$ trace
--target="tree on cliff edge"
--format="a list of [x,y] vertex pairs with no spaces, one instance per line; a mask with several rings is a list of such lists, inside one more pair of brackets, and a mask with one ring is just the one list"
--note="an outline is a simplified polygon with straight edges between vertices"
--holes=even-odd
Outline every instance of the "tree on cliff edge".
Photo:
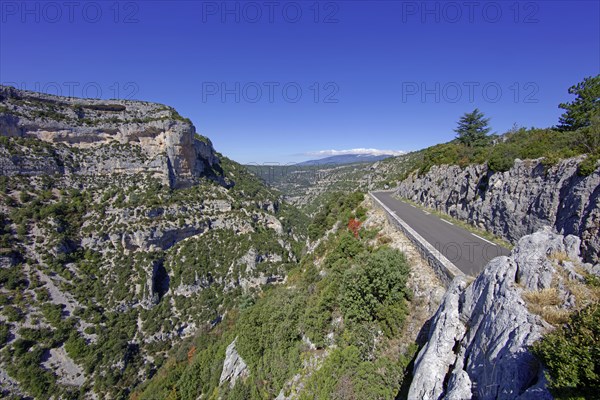
[[568,103],[561,103],[558,107],[567,111],[560,117],[558,129],[562,131],[574,131],[580,128],[584,128],[590,126],[594,117],[600,116],[600,75],[593,77],[587,77],[581,82],[569,88],[568,91],[571,94],[576,95],[576,99],[572,102]]
[[457,139],[463,144],[469,147],[473,147],[486,144],[486,136],[491,129],[488,124],[489,122],[489,118],[484,118],[484,114],[476,108],[473,112],[464,114],[460,119],[458,123],[458,127],[454,130],[457,134]]

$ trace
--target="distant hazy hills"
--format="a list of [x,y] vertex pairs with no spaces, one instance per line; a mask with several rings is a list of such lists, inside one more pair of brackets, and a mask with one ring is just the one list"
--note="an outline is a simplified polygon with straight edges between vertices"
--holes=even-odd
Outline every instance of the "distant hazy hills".
[[295,164],[297,166],[308,166],[331,165],[338,165],[358,163],[370,163],[385,159],[394,156],[392,155],[383,155],[361,154],[347,154],[345,155],[337,155],[319,159],[314,160],[310,160]]

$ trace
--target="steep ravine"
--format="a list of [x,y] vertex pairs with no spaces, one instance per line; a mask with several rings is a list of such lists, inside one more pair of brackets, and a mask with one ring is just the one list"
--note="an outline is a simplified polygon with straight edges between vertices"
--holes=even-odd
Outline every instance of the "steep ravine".
[[584,177],[577,174],[580,157],[561,161],[556,165],[549,167],[543,165],[542,160],[516,160],[510,171],[493,173],[486,165],[472,165],[463,169],[458,166],[435,166],[424,176],[412,175],[401,183],[396,191],[398,195],[470,223],[515,243],[524,235],[530,234],[547,225],[551,226],[564,235],[580,236],[582,257],[588,262],[598,262],[600,252],[600,165],[592,175]]

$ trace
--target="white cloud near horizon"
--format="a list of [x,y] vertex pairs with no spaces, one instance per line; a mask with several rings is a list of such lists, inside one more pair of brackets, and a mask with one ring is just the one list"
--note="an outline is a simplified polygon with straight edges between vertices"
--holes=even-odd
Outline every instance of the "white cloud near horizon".
[[354,148],[356,149],[338,150],[323,150],[304,153],[308,156],[320,157],[324,157],[342,155],[349,155],[366,154],[378,156],[379,155],[392,155],[396,156],[401,155],[407,153],[405,151],[397,150],[385,150],[369,148]]

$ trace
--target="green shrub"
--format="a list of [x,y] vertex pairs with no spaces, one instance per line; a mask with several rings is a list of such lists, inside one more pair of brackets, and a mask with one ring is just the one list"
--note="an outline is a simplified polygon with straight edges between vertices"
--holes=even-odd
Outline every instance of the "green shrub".
[[52,325],[57,326],[60,322],[62,318],[62,313],[65,306],[64,304],[57,304],[45,303],[41,306],[41,310],[44,316]]
[[359,399],[363,400],[392,399],[396,397],[402,380],[402,374],[404,366],[387,358],[382,357],[374,361],[366,361],[362,360],[359,349],[353,345],[348,347],[335,349],[324,362],[322,367],[316,371],[308,378],[299,398],[303,400],[314,399],[324,400],[333,399]]
[[24,319],[24,315],[21,309],[18,308],[14,306],[7,306],[3,308],[3,313],[7,318],[9,322],[15,322],[20,321]]
[[578,167],[578,175],[583,176],[588,176],[592,174],[597,168],[597,164],[600,159],[600,152],[588,155],[585,160],[580,163]]
[[65,343],[65,349],[70,357],[76,360],[81,360],[85,358],[87,354],[88,347],[84,338],[83,338],[76,332],[72,332],[68,339]]
[[594,398],[600,391],[600,304],[593,304],[574,314],[567,325],[548,334],[540,341],[534,344],[532,348],[533,353],[547,366],[551,390],[555,397],[563,399],[580,399]]
[[411,296],[406,284],[410,270],[409,266],[404,255],[397,250],[386,247],[382,247],[372,253],[365,252],[360,254],[356,259],[356,264],[344,273],[340,292],[341,296],[340,303],[345,316],[349,320],[358,322],[373,321],[380,321],[385,333],[390,336],[397,332],[397,327],[401,326],[406,309],[403,302]]
[[9,325],[5,324],[5,323],[0,321],[0,348],[4,347],[8,340],[9,339],[10,333]]
[[238,336],[236,347],[241,356],[247,363],[252,373],[252,378],[257,386],[267,385],[262,390],[276,394],[287,380],[296,373],[301,364],[300,356],[301,336],[298,327],[298,320],[305,305],[305,299],[299,292],[292,290],[281,290],[273,289],[266,298],[261,299],[252,307],[246,310],[241,314],[237,328]]
[[0,286],[5,288],[11,290],[23,289],[27,287],[27,281],[21,272],[20,267],[17,266],[9,268],[0,268]]
[[494,147],[488,161],[488,166],[491,171],[498,172],[503,172],[507,171],[513,167],[515,158],[519,157],[518,156],[518,152],[515,146],[510,144],[505,143],[501,143]]
[[[364,199],[364,194],[360,192],[353,192],[345,195],[341,193],[335,192],[328,195],[323,206],[314,217],[308,228],[309,237],[313,240],[315,240],[322,236],[325,232],[333,227],[335,223],[339,221],[345,225],[352,216],[352,210],[355,210]],[[365,211],[357,209],[357,219],[365,215]]]

